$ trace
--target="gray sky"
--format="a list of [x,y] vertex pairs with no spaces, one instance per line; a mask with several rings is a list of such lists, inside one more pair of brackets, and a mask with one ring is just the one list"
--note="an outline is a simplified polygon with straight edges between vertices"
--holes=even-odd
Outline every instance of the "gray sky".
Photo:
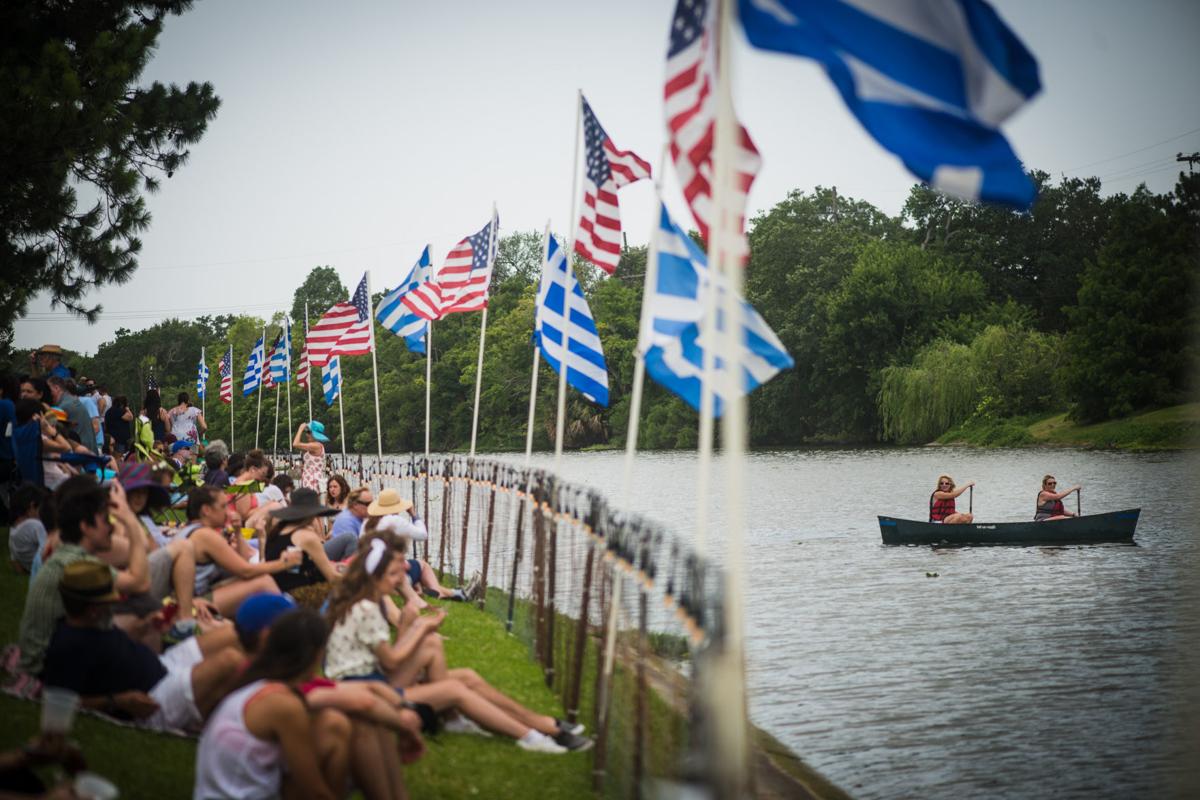
[[[581,88],[616,145],[633,149],[657,167],[663,140],[661,100],[666,34],[674,0],[474,2],[446,0],[434,3],[199,0],[191,12],[170,20],[145,79],[168,82],[211,81],[223,102],[217,117],[185,166],[148,201],[153,217],[135,278],[125,286],[104,288],[91,297],[106,310],[93,327],[38,298],[15,328],[18,348],[51,342],[89,353],[121,327],[139,329],[165,318],[235,311],[263,315],[290,307],[292,293],[313,266],[331,263],[351,290],[367,268],[377,291],[402,279],[427,241],[438,264],[454,242],[485,224],[495,200],[504,232],[541,229],[549,217],[557,232],[569,229],[575,91]],[[1106,192],[1130,192],[1143,179],[1153,191],[1169,191],[1177,171],[1174,153],[1200,151],[1199,51],[1200,3],[1188,1],[998,0],[995,7],[1040,61],[1044,91],[1005,128],[1011,144],[1026,164],[1058,175],[1100,175]],[[825,185],[898,214],[913,180],[897,161],[866,136],[818,67],[806,61],[752,50],[740,36],[735,61],[735,103],[765,162],[750,196],[751,209],[768,209],[793,189]],[[646,243],[654,214],[654,187],[646,180],[621,191],[622,222],[631,245]],[[681,225],[692,223],[668,169],[665,198]]]

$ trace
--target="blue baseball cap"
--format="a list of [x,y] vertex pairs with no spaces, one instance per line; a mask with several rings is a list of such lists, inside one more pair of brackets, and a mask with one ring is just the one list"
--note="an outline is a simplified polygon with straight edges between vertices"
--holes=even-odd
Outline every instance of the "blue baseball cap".
[[172,455],[176,454],[179,450],[187,448],[188,450],[195,447],[194,443],[188,440],[180,440],[173,443],[170,450]]
[[240,631],[250,635],[255,635],[267,628],[281,615],[298,607],[291,598],[284,595],[269,593],[258,593],[250,596],[240,605],[236,613],[235,624]]
[[311,436],[318,442],[328,442],[329,438],[325,435],[323,423],[313,420],[308,425],[308,430]]

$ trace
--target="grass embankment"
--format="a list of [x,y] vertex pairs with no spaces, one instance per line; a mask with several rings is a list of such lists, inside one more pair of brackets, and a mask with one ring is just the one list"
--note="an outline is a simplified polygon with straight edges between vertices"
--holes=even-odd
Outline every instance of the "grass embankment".
[[965,444],[979,446],[1019,446],[1042,445],[1138,450],[1168,450],[1200,447],[1200,403],[1188,403],[1090,425],[1082,425],[1069,420],[1066,413],[1022,417],[1006,420],[968,422],[954,428],[937,439],[937,444]]

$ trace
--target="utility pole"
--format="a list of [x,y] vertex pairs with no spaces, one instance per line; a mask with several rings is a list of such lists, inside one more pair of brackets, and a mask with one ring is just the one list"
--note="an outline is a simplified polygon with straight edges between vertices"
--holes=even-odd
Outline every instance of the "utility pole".
[[1187,162],[1189,165],[1189,176],[1193,174],[1194,167],[1196,166],[1197,162],[1200,162],[1200,152],[1199,152],[1188,155],[1184,155],[1183,153],[1177,153],[1176,160],[1178,162]]

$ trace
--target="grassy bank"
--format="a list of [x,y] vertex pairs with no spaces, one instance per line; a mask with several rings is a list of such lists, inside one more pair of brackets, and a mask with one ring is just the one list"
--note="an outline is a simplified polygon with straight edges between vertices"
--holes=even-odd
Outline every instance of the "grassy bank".
[[955,427],[937,439],[937,444],[964,444],[978,446],[1030,446],[1035,445],[1068,446],[1146,451],[1197,448],[1200,444],[1200,403],[1188,403],[1090,425],[1082,425],[1069,420],[1066,413],[1024,417],[1002,420],[974,421]]

